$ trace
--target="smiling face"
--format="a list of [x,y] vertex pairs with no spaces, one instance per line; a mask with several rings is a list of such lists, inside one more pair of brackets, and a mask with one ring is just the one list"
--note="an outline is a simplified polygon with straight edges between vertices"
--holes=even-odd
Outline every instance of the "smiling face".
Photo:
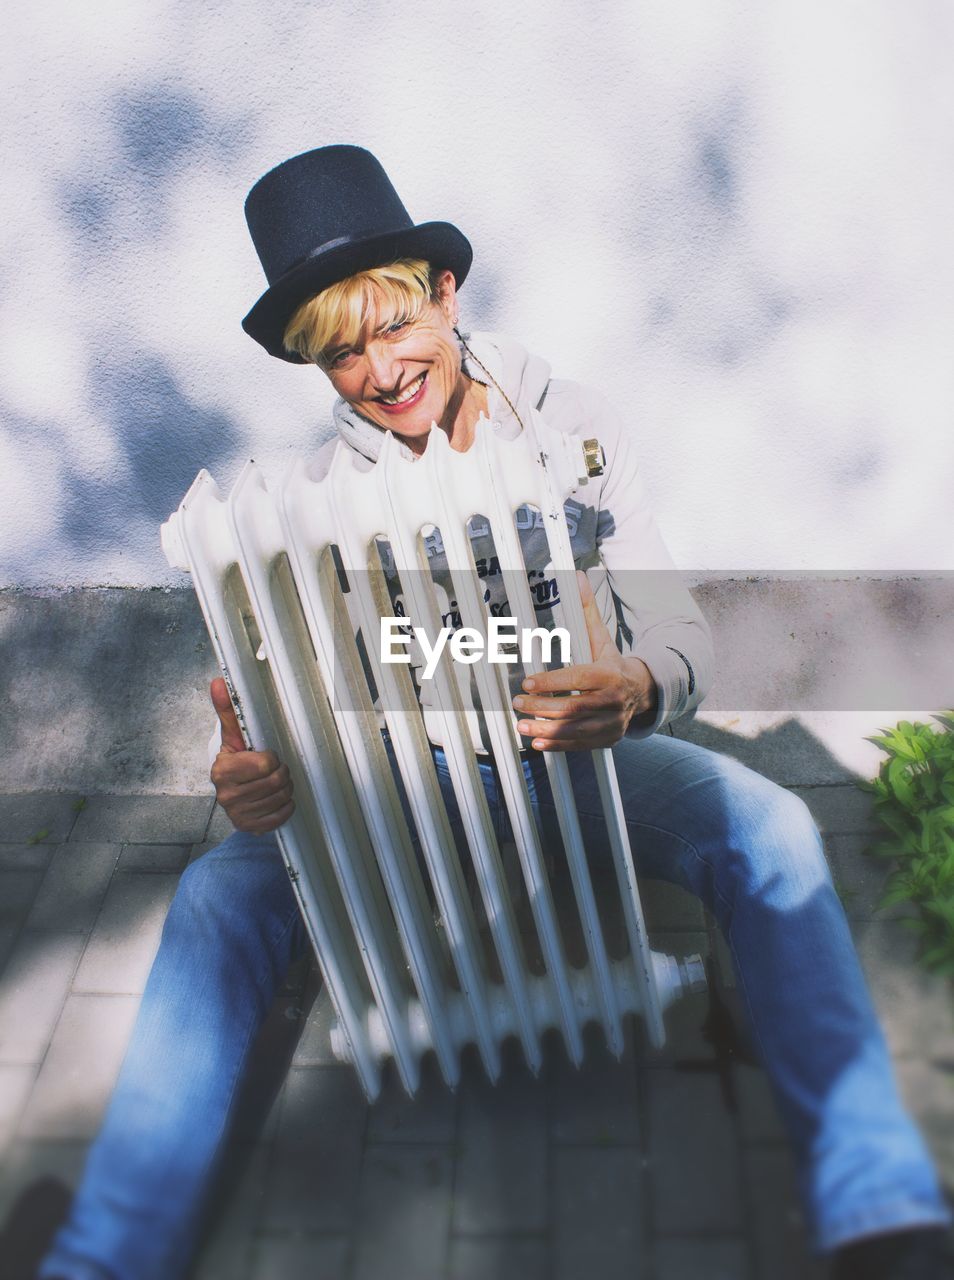
[[382,300],[372,306],[358,336],[348,346],[332,338],[324,351],[321,363],[338,394],[362,415],[383,428],[397,432],[417,453],[422,450],[432,422],[437,422],[453,439],[454,427],[469,390],[469,381],[462,373],[460,348],[453,327],[456,320],[456,294],[453,274],[444,271],[436,282],[437,301],[427,301],[415,318],[407,319]]
[[380,427],[397,433],[418,455],[423,451],[432,421],[447,433],[453,449],[466,450],[472,441],[478,414],[487,411],[486,390],[463,374],[459,341],[453,329],[457,321],[456,282],[451,271],[435,271],[423,260],[403,259],[348,277],[303,302],[288,323],[284,337],[286,349],[323,368],[336,390],[356,411]]

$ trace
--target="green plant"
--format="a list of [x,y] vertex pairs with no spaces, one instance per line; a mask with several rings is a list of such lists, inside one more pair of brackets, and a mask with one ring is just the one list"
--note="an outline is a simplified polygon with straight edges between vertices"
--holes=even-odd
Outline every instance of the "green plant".
[[869,738],[887,754],[876,779],[859,785],[873,795],[876,818],[887,834],[867,847],[866,853],[894,862],[880,904],[882,908],[906,901],[917,907],[917,914],[903,922],[919,936],[921,964],[933,972],[954,978],[954,712],[932,717],[941,727],[906,721]]

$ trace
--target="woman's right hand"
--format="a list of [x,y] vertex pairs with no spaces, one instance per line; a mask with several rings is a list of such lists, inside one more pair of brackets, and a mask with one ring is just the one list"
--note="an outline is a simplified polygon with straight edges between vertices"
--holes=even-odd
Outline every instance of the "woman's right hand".
[[252,751],[246,748],[224,678],[216,677],[210,684],[211,698],[221,725],[221,746],[212,767],[210,776],[215,788],[216,798],[237,830],[261,835],[273,830],[289,819],[295,807],[292,797],[293,788],[289,770],[272,751]]

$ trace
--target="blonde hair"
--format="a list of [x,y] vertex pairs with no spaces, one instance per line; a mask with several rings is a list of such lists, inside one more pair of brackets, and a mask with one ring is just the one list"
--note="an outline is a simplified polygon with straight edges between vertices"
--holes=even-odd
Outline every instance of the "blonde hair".
[[400,259],[392,263],[355,274],[330,286],[303,302],[294,313],[285,330],[283,340],[286,351],[297,354],[305,360],[327,369],[326,354],[330,346],[352,347],[373,317],[377,317],[377,328],[383,329],[397,323],[412,322],[419,318],[429,303],[438,301],[437,280],[439,273],[422,259]]

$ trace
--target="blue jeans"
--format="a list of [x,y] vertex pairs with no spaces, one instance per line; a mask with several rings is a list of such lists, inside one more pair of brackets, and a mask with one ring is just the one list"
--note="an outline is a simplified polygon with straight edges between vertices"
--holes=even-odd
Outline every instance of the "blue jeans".
[[[697,895],[715,915],[728,942],[755,1037],[795,1150],[803,1197],[818,1248],[826,1251],[869,1233],[948,1222],[948,1214],[923,1140],[900,1104],[886,1049],[812,819],[803,801],[731,759],[666,735],[624,740],[613,750],[639,873],[675,883]],[[274,839],[236,833],[187,869],[170,910],[121,1075],[68,1220],[39,1274],[77,1280],[175,1280],[187,1266],[250,1049],[288,965],[307,946],[294,899]],[[599,841],[599,795],[588,755],[569,755],[583,828]],[[557,826],[541,757],[525,766],[545,830]],[[491,806],[502,815],[493,769],[481,768]],[[451,788],[441,752],[436,761],[446,795]]]

